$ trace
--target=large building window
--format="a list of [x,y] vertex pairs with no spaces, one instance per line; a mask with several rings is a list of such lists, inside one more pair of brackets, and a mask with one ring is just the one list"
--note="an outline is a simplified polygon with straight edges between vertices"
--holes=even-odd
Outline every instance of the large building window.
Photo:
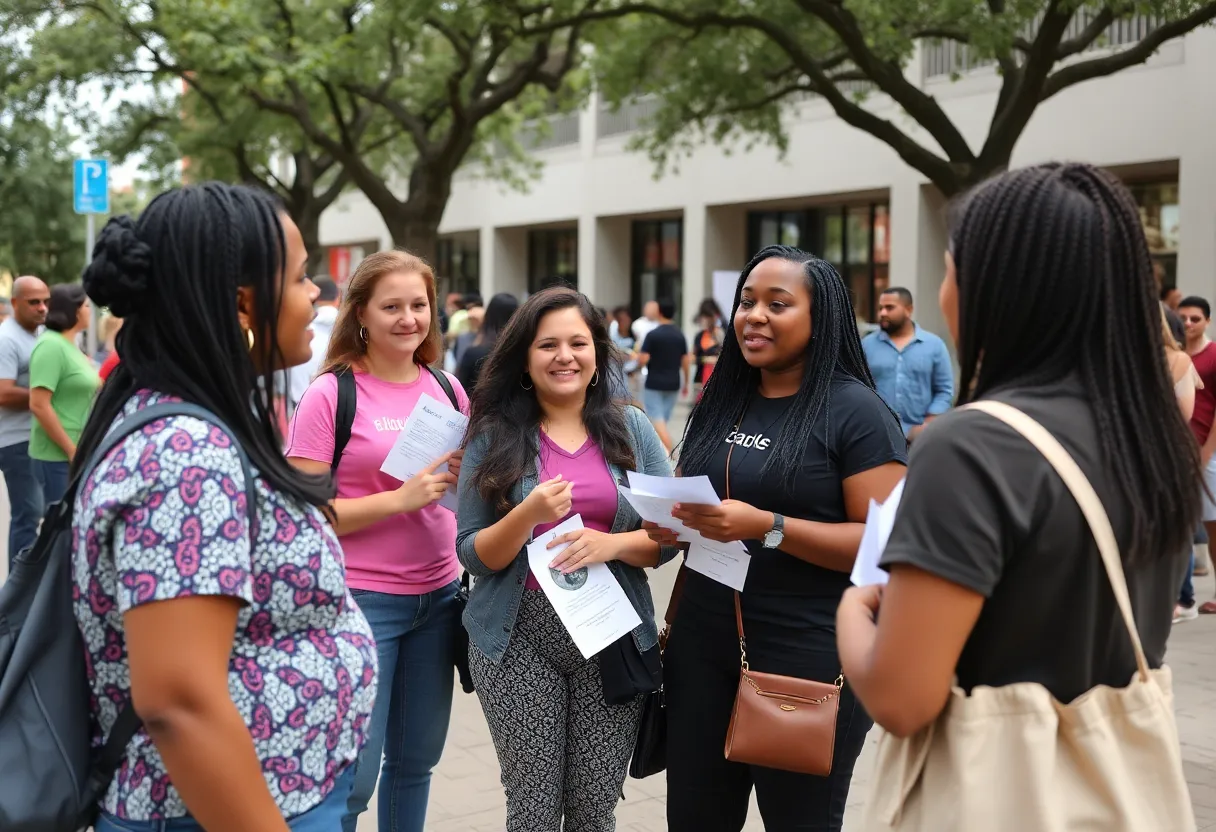
[[814,254],[831,263],[841,275],[850,291],[858,318],[863,321],[872,321],[876,318],[877,299],[889,285],[890,239],[889,208],[886,203],[859,203],[794,210],[750,212],[748,219],[748,248],[753,254],[767,246],[776,244],[794,246]]
[[1162,273],[1162,286],[1171,288],[1177,286],[1177,256],[1180,240],[1180,219],[1179,190],[1177,181],[1172,182],[1128,185],[1138,205],[1152,259]]
[[676,322],[680,321],[682,297],[682,218],[669,220],[635,221],[632,226],[632,264],[631,297],[634,316],[638,316],[644,303],[651,300],[669,299],[677,303]]
[[440,238],[438,242],[435,269],[438,287],[437,296],[443,297],[452,292],[464,294],[479,292],[480,282],[480,263],[478,238],[474,235],[459,235],[455,236]]
[[529,265],[527,289],[530,294],[552,285],[564,283],[577,287],[578,273],[578,233],[576,228],[563,229],[544,229],[528,231],[528,251]]

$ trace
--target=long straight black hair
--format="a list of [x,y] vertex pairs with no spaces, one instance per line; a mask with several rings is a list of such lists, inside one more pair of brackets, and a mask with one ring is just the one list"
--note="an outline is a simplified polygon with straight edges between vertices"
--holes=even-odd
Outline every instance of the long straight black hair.
[[[719,358],[700,399],[691,412],[680,455],[681,472],[687,476],[705,474],[728,433],[737,424],[758,387],[760,372],[746,362],[732,322],[739,306],[742,289],[755,266],[769,259],[777,258],[802,266],[811,299],[811,336],[806,348],[803,378],[777,442],[778,447],[804,449],[813,441],[827,442],[832,380],[838,374],[846,375],[874,390],[875,384],[861,346],[855,314],[847,288],[836,270],[828,262],[793,247],[775,245],[764,248],[748,263],[739,277]],[[787,490],[792,490],[803,463],[802,453],[772,453],[764,463],[761,474],[775,473]],[[821,415],[825,417],[818,437],[815,430]]]
[[[291,467],[284,457],[272,407],[275,371],[283,367],[276,334],[286,252],[279,206],[270,195],[246,187],[207,183],[162,193],[147,206],[136,223],[126,216],[113,218],[101,232],[83,282],[91,298],[124,320],[115,345],[121,361],[104,385],[81,436],[74,469],[85,464],[129,399],[140,389],[165,394],[205,407],[229,425],[258,472],[274,488],[315,506],[326,506],[333,495],[329,477],[310,477]],[[253,288],[256,366],[237,314],[237,288]]]
[[1201,512],[1201,467],[1198,447],[1179,410],[1166,364],[1160,309],[1148,247],[1136,204],[1128,189],[1113,175],[1088,164],[1047,164],[1006,173],[979,186],[952,209],[950,249],[955,263],[959,310],[960,402],[984,398],[993,389],[1041,384],[1076,374],[1092,406],[1098,441],[1112,477],[1125,498],[1132,523],[1132,547],[1125,555],[1129,561],[1175,556],[1189,545]]
[[603,317],[583,294],[566,287],[550,287],[530,296],[508,321],[487,358],[471,396],[470,420],[465,441],[484,434],[487,438],[487,452],[472,475],[472,485],[480,496],[502,513],[511,510],[510,491],[535,461],[539,452],[538,431],[542,414],[534,390],[525,388],[529,352],[542,318],[554,311],[577,308],[591,333],[599,378],[587,389],[582,419],[588,434],[599,448],[606,461],[627,468],[635,464],[624,407],[612,398],[623,379],[616,378],[622,372]]
[[519,307],[520,303],[515,295],[508,293],[498,293],[493,296],[486,307],[482,325],[475,343],[488,347],[492,347]]

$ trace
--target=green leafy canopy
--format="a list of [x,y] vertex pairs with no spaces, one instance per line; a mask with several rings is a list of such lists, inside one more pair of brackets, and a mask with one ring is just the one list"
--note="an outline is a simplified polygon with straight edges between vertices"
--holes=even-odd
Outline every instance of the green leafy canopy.
[[[1216,19],[1214,0],[1159,0],[1155,2],[1095,2],[1078,0],[809,0],[623,0],[600,7],[593,16],[603,24],[592,31],[594,76],[603,99],[617,107],[643,96],[655,96],[661,103],[648,128],[632,145],[649,153],[660,173],[707,139],[729,148],[739,143],[769,142],[784,151],[789,140],[785,115],[810,96],[820,97],[843,121],[880,139],[948,194],[953,194],[1008,166],[1015,144],[1040,103],[1073,86],[1144,62],[1162,45]],[[913,62],[918,47],[945,43],[972,66],[991,62],[1002,79],[989,130],[980,146],[974,148],[920,79]],[[1134,23],[1148,32],[1135,42],[1111,44],[1112,25]]]

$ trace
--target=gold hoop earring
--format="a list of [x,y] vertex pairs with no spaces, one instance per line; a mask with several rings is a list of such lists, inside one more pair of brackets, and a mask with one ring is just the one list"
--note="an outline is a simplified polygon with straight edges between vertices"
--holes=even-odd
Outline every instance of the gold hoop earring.
[[520,385],[523,389],[528,390],[533,390],[533,385],[525,385],[524,382],[525,379],[530,380],[529,376],[525,373],[521,378]]
[[589,385],[593,387],[598,384],[599,378],[598,368],[593,374],[593,377]]
[[367,330],[365,326],[361,326],[359,330],[359,336],[362,341],[365,345],[368,343]]
[[245,335],[249,351],[252,352],[255,344],[255,336],[252,328],[245,330]]

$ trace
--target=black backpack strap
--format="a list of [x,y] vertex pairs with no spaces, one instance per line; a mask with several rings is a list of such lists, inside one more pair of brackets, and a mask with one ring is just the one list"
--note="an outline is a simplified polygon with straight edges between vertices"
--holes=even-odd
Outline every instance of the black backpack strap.
[[[247,454],[226,424],[206,408],[186,402],[164,402],[150,406],[122,419],[103,439],[87,464],[79,470],[68,493],[72,495],[77,487],[110,452],[133,433],[154,422],[174,417],[193,417],[211,423],[223,431],[231,438],[238,453],[245,478],[247,511],[252,549],[257,543],[257,499],[256,480]],[[87,805],[101,799],[122,762],[127,746],[143,725],[131,701],[127,703],[120,711],[101,750],[91,765],[85,793]],[[74,502],[74,496],[70,503],[65,497],[65,503],[70,507]]]
[[334,450],[331,466],[331,472],[336,472],[345,448],[350,440],[357,404],[357,388],[353,372],[349,367],[334,373],[337,380],[337,400],[335,416],[335,427]]
[[126,747],[140,729],[142,723],[132,703],[128,702],[120,711],[102,748],[92,763],[84,793],[85,805],[91,809],[92,805],[103,798],[126,753]]
[[452,407],[457,410],[460,410],[460,406],[452,384],[446,373],[427,364],[426,368],[431,374],[443,390],[451,403]]

